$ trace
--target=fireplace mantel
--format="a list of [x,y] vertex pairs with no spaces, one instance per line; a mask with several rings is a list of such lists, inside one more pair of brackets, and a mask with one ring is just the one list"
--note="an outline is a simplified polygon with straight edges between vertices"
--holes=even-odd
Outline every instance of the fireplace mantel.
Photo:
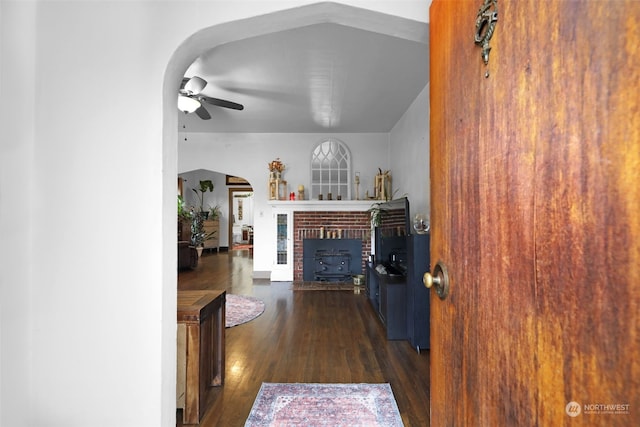
[[319,201],[321,200],[288,201],[271,200],[269,203],[272,207],[280,209],[288,210],[293,212],[298,211],[308,212],[319,211],[366,211],[370,209],[375,202],[380,202],[376,200],[335,200],[329,201],[325,200]]

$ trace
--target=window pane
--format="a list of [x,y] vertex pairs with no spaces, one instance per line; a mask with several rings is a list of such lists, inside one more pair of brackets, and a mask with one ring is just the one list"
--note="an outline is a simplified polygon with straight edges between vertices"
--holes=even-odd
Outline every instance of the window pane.
[[277,217],[277,264],[287,264],[287,214],[278,214]]
[[312,169],[311,180],[311,197],[316,199],[319,194],[325,195],[331,192],[334,199],[340,194],[344,200],[350,196],[350,156],[347,147],[341,142],[337,140],[329,139],[319,143],[314,150],[311,157],[311,165]]

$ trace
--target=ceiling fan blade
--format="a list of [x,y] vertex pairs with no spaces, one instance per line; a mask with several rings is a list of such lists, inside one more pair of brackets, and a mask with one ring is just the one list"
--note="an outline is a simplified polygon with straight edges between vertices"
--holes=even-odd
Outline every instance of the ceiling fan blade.
[[197,76],[192,77],[183,79],[183,88],[187,93],[195,95],[200,93],[206,87],[207,83],[205,80]]
[[198,99],[202,102],[206,102],[213,105],[221,107],[226,108],[237,110],[244,110],[244,105],[240,104],[226,100],[215,98],[204,96],[199,96]]
[[204,106],[201,105],[198,109],[195,110],[195,112],[201,119],[205,120],[209,120],[211,117],[209,113]]

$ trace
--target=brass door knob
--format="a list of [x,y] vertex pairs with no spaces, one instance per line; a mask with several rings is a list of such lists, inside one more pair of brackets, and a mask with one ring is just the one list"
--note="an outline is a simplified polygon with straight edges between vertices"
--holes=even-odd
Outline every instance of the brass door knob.
[[434,287],[438,296],[442,299],[444,299],[448,296],[449,292],[449,277],[448,272],[446,267],[442,261],[438,261],[436,265],[433,270],[433,274],[427,271],[423,276],[423,283],[426,288],[430,288]]
[[430,289],[433,285],[434,283],[438,286],[439,286],[441,282],[441,278],[439,277],[433,277],[430,272],[426,272],[423,277],[423,283],[425,287]]

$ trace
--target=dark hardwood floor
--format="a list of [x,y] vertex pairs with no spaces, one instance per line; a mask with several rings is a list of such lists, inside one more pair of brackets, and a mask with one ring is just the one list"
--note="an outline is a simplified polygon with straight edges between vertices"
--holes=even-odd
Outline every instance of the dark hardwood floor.
[[[390,383],[405,426],[429,426],[429,352],[424,350],[420,354],[406,341],[387,341],[380,321],[376,316],[365,294],[346,291],[293,291],[291,282],[273,282],[252,279],[252,260],[246,250],[204,254],[196,269],[180,272],[178,276],[178,289],[225,289],[228,293],[257,296],[265,302],[265,312],[255,320],[226,330],[226,361],[225,384],[212,394],[212,401],[199,426],[243,426],[262,382],[355,383]],[[178,425],[181,426],[181,412],[178,410]]]

